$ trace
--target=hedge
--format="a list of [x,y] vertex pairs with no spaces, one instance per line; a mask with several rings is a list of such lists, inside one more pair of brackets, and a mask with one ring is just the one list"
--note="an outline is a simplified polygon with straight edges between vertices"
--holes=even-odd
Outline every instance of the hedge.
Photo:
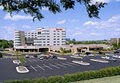
[[51,76],[47,78],[40,78],[29,80],[30,79],[24,80],[17,80],[7,81],[4,83],[66,83],[78,81],[85,80],[93,79],[97,78],[108,77],[118,75],[120,75],[120,66],[116,66],[118,67],[114,67],[106,68],[98,70],[94,70],[82,72],[80,72],[72,74],[67,74],[63,76]]

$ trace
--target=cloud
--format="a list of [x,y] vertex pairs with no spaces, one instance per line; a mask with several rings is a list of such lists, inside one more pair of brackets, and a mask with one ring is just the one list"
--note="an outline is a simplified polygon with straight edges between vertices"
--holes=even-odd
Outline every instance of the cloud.
[[83,24],[84,26],[91,25],[98,25],[98,22],[86,21],[88,22],[86,22]]
[[3,10],[3,6],[0,6],[0,10]]
[[31,29],[32,27],[28,25],[22,25],[22,29],[23,28]]
[[68,19],[66,20],[61,20],[57,22],[57,24],[61,24],[70,23],[75,23],[79,21],[78,19]]
[[101,3],[99,2],[106,3],[110,2],[110,0],[91,0],[91,3],[94,4],[95,4],[96,2]]
[[0,31],[0,38],[1,38],[9,40],[10,39],[15,39],[13,38],[14,36],[14,30],[18,29],[15,27],[15,24],[10,24],[12,25],[8,25],[1,27],[0,28],[1,28]]
[[68,19],[67,21],[71,23],[74,23],[80,21],[77,19]]
[[42,7],[42,10],[47,11],[48,11],[48,7]]
[[88,35],[91,35],[98,36],[99,34],[93,32]]
[[56,23],[58,24],[63,24],[67,21],[65,20],[61,20]]
[[77,36],[82,34],[82,32],[77,32],[73,34],[73,36]]
[[88,21],[83,24],[83,26],[91,27],[98,28],[120,28],[120,15],[115,15],[117,16],[114,16],[109,19],[105,21],[94,22],[92,21]]
[[6,14],[4,18],[6,20],[11,20],[15,21],[20,20],[31,20],[33,18],[29,15],[25,16],[23,15],[12,15],[12,16],[11,18],[10,14]]

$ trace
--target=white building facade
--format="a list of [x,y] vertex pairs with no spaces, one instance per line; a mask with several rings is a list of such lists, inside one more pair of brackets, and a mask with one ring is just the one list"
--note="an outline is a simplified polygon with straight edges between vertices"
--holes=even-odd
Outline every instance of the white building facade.
[[15,31],[14,40],[14,48],[15,50],[19,49],[20,50],[29,49],[30,47],[30,50],[33,46],[34,49],[31,50],[38,50],[40,48],[48,48],[48,49],[53,46],[60,46],[65,45],[66,41],[66,30],[63,28],[39,28],[35,31],[31,32],[17,31]]

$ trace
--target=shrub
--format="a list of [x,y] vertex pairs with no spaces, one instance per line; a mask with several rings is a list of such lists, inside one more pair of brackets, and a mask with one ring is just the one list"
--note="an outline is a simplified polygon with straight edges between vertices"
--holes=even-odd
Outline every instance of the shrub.
[[73,74],[67,74],[63,76],[52,76],[48,78],[40,78],[32,80],[21,80],[23,81],[18,80],[14,81],[9,81],[5,83],[66,83],[78,81],[85,80],[93,79],[98,78],[107,77],[111,76],[120,75],[120,66],[117,67],[114,67],[108,68],[97,70],[94,71],[94,70],[82,72],[80,72]]
[[45,83],[64,83],[64,78],[61,76],[50,76],[47,80],[47,82]]

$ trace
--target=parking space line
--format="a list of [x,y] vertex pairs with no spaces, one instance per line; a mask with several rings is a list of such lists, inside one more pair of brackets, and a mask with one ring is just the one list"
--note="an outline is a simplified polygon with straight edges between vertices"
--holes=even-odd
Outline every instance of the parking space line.
[[70,66],[71,67],[75,67],[69,64],[63,63],[61,61],[61,64]]
[[78,66],[81,66],[79,65],[74,63],[68,62],[66,63],[71,64]]
[[29,59],[28,60],[29,62],[33,62]]
[[34,68],[36,67],[33,67],[31,64],[30,66],[33,70],[38,71]]
[[56,65],[61,66],[65,68],[68,68],[66,66],[56,63],[55,62]]
[[37,60],[33,59],[32,61],[39,62]]
[[44,61],[42,60],[41,60],[37,58],[38,61]]
[[38,67],[45,71],[46,70],[39,65],[37,65]]
[[52,64],[48,64],[56,68],[60,69],[60,68]]
[[52,70],[52,68],[44,64],[43,63],[44,66]]

